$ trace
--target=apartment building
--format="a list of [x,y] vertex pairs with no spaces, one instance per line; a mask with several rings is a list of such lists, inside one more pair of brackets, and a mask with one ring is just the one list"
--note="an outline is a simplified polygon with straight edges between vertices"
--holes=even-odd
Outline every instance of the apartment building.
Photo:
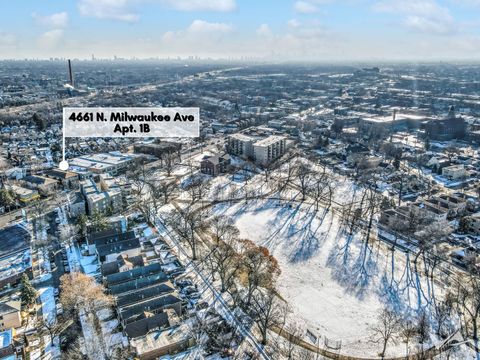
[[229,153],[235,155],[245,158],[253,158],[253,143],[257,140],[254,137],[238,133],[229,135],[227,148]]
[[273,135],[258,141],[253,144],[254,161],[262,165],[266,165],[285,154],[286,148],[286,138],[282,136]]
[[121,190],[119,186],[115,184],[112,178],[106,175],[100,176],[100,182],[96,183],[92,178],[81,181],[81,188],[87,204],[86,209],[88,214],[91,214],[96,211],[104,212],[108,210],[115,212],[119,211],[123,205]]
[[286,139],[284,136],[272,135],[261,139],[260,138],[238,133],[231,135],[228,139],[228,144],[227,148],[230,154],[236,155],[246,159],[251,159],[261,165],[266,165],[283,155],[286,150]]

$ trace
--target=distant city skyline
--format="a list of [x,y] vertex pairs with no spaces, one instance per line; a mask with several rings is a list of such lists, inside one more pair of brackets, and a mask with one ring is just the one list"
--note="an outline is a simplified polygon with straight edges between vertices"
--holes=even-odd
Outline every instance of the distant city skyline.
[[54,57],[92,59],[92,53],[98,58],[122,57],[127,58],[177,57],[226,58],[254,58],[268,60],[342,61],[389,60],[480,60],[480,0],[278,0],[83,0],[53,1],[23,0],[15,2],[2,2],[0,6],[0,59],[25,58],[50,58]]

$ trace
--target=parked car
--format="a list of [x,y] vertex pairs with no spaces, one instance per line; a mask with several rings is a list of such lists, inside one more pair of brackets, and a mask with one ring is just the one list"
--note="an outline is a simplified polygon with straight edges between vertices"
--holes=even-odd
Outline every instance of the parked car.
[[184,279],[176,281],[176,285],[182,288],[189,286],[193,286],[193,282],[189,279]]
[[57,303],[56,306],[56,314],[58,315],[62,315],[63,313],[63,307],[61,303]]

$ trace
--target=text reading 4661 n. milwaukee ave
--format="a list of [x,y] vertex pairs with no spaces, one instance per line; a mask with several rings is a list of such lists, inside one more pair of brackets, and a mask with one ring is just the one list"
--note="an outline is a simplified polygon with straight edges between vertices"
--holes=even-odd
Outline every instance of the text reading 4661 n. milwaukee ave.
[[86,108],[64,108],[63,115],[64,133],[65,137],[199,137],[199,108],[149,108],[145,107],[123,108]]

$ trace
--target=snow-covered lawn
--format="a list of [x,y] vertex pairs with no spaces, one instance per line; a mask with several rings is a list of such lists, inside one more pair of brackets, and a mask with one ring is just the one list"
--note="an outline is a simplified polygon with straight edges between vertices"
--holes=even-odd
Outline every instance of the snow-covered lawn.
[[[380,346],[371,341],[372,332],[371,328],[377,321],[377,315],[386,306],[394,309],[403,314],[414,314],[418,308],[417,298],[423,299],[419,302],[423,308],[426,302],[422,296],[418,297],[417,287],[412,286],[416,281],[406,282],[409,275],[406,271],[406,255],[397,250],[392,261],[392,252],[374,242],[370,247],[363,246],[362,234],[357,234],[348,241],[348,237],[341,229],[337,215],[321,210],[315,214],[309,205],[287,204],[272,200],[259,200],[231,205],[224,204],[215,206],[215,213],[233,217],[242,237],[251,239],[260,245],[267,246],[279,262],[282,273],[278,281],[278,286],[281,296],[287,300],[293,309],[294,318],[301,321],[308,330],[322,337],[322,347],[324,337],[342,342],[342,353],[359,356],[377,356]],[[397,346],[390,345],[386,355],[404,355],[405,344],[399,342]],[[427,286],[422,278],[417,280],[428,299]],[[345,189],[339,197],[345,196]],[[437,294],[441,291],[435,288]]]

